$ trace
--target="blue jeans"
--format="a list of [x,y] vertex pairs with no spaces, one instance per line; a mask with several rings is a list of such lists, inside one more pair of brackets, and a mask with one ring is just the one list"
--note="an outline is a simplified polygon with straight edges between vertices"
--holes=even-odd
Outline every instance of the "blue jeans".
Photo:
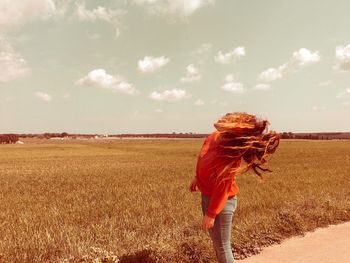
[[[234,261],[232,249],[231,244],[231,232],[233,216],[235,211],[237,207],[237,195],[227,200],[223,209],[216,217],[214,222],[214,226],[208,230],[210,236],[212,240],[218,262],[221,263],[233,263]],[[210,197],[202,194],[202,200],[201,202],[203,215],[205,215],[207,211],[210,201]]]

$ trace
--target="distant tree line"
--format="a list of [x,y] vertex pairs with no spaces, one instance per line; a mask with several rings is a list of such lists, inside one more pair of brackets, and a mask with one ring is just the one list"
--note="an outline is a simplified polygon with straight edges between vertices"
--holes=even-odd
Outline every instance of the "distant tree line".
[[174,133],[161,133],[143,134],[125,134],[111,135],[108,137],[119,137],[124,138],[131,137],[150,138],[204,138],[208,136],[210,134],[202,134],[190,133],[178,133],[172,132]]
[[335,132],[315,133],[296,133],[288,132],[284,132],[282,133],[281,134],[281,139],[299,139],[318,140],[322,140],[341,139],[350,139],[350,133]]
[[35,134],[19,134],[19,137],[24,138],[43,138],[47,139],[54,138],[61,138],[68,137],[69,135],[68,133],[64,132],[62,133],[51,133]]
[[[66,132],[61,133],[52,133],[30,134],[0,134],[0,144],[15,143],[21,138],[36,138],[40,139],[61,138],[77,139],[82,138],[86,139],[101,138],[165,138],[205,138],[210,134],[199,133],[199,134],[190,132],[188,133],[162,133],[128,134],[109,134],[111,135],[103,134],[69,134]],[[280,133],[281,139],[297,139],[320,140],[345,139],[350,139],[350,132],[335,132],[313,133],[301,133],[284,132]]]
[[0,134],[0,144],[10,144],[15,143],[19,140],[19,136],[16,134]]
[[[299,133],[285,132],[280,133],[281,139],[297,139],[320,140],[343,139],[350,139],[350,133],[340,132],[336,132],[314,133]],[[210,134],[206,134],[186,133],[178,133],[172,132],[174,133],[164,133],[142,134],[127,134],[109,135],[109,137],[118,137],[125,138],[129,137],[152,138],[205,138]]]

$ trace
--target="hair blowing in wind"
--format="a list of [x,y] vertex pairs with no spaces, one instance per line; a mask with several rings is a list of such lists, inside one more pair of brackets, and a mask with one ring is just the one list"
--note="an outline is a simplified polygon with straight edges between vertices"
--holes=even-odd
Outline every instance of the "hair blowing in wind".
[[[228,113],[217,121],[213,126],[220,132],[219,139],[219,145],[217,150],[219,156],[215,171],[219,172],[215,175],[216,179],[219,183],[230,179],[236,174],[242,173],[251,169],[259,176],[261,177],[261,171],[272,171],[264,167],[267,165],[267,157],[275,152],[279,144],[280,139],[279,134],[273,131],[268,131],[269,122],[265,119],[261,119],[253,115],[240,112],[235,112],[233,113]],[[244,165],[238,166],[236,165],[240,159],[244,160]]]

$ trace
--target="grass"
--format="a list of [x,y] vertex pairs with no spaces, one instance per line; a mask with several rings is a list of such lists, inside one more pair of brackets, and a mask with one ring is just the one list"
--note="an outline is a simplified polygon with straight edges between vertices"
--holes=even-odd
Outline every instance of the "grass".
[[[200,227],[201,220],[200,193],[189,193],[188,186],[194,175],[197,156],[203,140],[121,140],[98,142],[81,141],[67,142],[31,141],[23,145],[0,145],[0,262],[93,262],[145,262],[214,262],[214,254],[209,236]],[[350,220],[350,182],[349,178],[350,156],[350,141],[283,141],[270,163],[273,173],[265,175],[263,182],[251,173],[241,174],[237,178],[240,189],[238,197],[238,208],[235,214],[232,239],[236,258],[242,258],[259,252],[262,247],[278,242],[290,236],[299,235],[316,228]]]

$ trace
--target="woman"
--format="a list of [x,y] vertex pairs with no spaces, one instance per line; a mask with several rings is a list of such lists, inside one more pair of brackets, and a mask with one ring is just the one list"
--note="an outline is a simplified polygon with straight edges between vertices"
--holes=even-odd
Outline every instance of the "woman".
[[245,113],[236,112],[234,113],[228,113],[217,121],[213,126],[217,129],[211,135],[207,137],[203,145],[199,154],[196,169],[196,176],[190,186],[191,193],[198,188],[201,193],[202,203],[201,201],[203,216],[202,227],[208,231],[213,243],[217,259],[219,263],[228,263],[234,261],[231,245],[231,238],[232,218],[237,206],[237,199],[238,187],[235,181],[235,175],[246,171],[252,169],[257,175],[261,176],[257,169],[264,171],[271,171],[260,166],[267,163],[266,157],[274,153],[279,144],[279,135],[274,132],[267,132],[268,121],[260,119],[253,115]]

